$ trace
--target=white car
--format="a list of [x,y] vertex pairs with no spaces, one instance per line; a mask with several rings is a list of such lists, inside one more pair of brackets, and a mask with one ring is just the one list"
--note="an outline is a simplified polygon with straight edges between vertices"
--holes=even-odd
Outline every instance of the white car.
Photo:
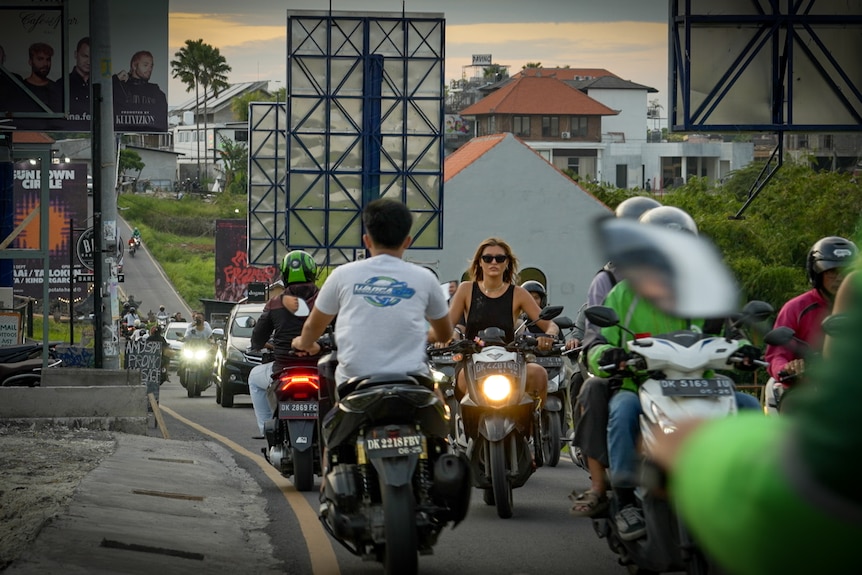
[[172,321],[167,326],[164,333],[164,336],[174,354],[175,357],[179,357],[183,347],[183,342],[181,339],[185,334],[186,330],[190,324],[187,322],[182,322]]

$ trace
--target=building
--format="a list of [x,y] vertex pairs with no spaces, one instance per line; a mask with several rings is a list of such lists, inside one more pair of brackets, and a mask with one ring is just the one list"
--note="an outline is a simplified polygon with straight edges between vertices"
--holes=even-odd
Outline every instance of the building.
[[215,181],[219,175],[216,169],[218,162],[218,148],[223,137],[233,141],[248,142],[248,122],[238,120],[232,109],[233,101],[237,98],[253,92],[260,92],[269,97],[268,81],[235,83],[215,95],[210,90],[202,96],[196,110],[194,97],[169,111],[169,123],[173,144],[173,151],[179,153],[178,166],[178,182],[198,178],[198,164],[201,171],[200,180]]
[[475,122],[474,134],[478,136],[497,131],[507,131],[516,135],[560,170],[572,170],[578,177],[602,182],[621,188],[643,188],[655,191],[680,184],[693,175],[717,181],[753,161],[753,144],[744,142],[728,142],[713,139],[684,142],[649,142],[647,137],[650,112],[648,97],[656,89],[622,79],[604,69],[528,68],[507,79],[481,89],[488,95],[459,112],[461,116]]
[[593,224],[596,218],[611,213],[609,208],[552,165],[523,141],[509,133],[478,136],[448,156],[444,162],[445,199],[443,217],[443,250],[407,250],[405,259],[435,270],[441,281],[466,279],[469,262],[477,246],[489,236],[499,237],[511,245],[520,262],[521,280],[537,279],[546,285],[551,303],[565,306],[564,314],[573,318],[584,301],[592,277],[603,264],[599,247],[593,233]]

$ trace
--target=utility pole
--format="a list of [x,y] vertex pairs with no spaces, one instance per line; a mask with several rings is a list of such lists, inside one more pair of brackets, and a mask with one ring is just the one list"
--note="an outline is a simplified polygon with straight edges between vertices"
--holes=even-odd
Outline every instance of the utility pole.
[[119,369],[119,339],[117,322],[114,318],[114,311],[118,309],[116,263],[117,241],[116,152],[115,148],[110,23],[110,0],[89,0],[89,26],[90,30],[92,71],[90,76],[93,93],[91,98],[92,108],[92,130],[91,135],[94,188],[93,203],[93,218],[95,247],[94,266],[94,330],[96,368]]

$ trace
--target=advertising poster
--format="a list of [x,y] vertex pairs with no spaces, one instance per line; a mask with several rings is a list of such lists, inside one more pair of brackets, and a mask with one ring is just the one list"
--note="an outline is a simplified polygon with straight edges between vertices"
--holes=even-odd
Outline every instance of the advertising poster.
[[247,251],[247,224],[245,220],[235,219],[221,219],[216,221],[215,299],[223,301],[238,301],[246,296],[249,283],[262,282],[268,285],[280,279],[280,271],[274,266],[261,267],[249,265]]
[[0,117],[7,113],[37,113],[62,112],[66,109],[65,80],[69,84],[68,115],[64,118],[16,118],[10,123],[23,130],[85,132],[90,130],[91,115],[90,92],[91,75],[101,74],[113,83],[114,123],[116,132],[163,132],[167,130],[167,88],[170,71],[167,35],[168,29],[168,0],[150,0],[144,9],[132,2],[110,2],[111,57],[109,62],[90,62],[89,0],[67,0],[68,35],[64,47],[62,24],[63,17],[62,0],[42,0],[38,1],[0,0]]
[[[74,220],[75,229],[85,227],[87,216],[86,164],[52,164],[49,174],[50,181],[49,234],[48,247],[50,259],[49,282],[50,299],[68,300],[70,287],[70,250],[76,250],[78,233],[70,234],[70,218]],[[32,211],[40,208],[41,170],[27,161],[14,164],[13,183],[14,227],[18,226]],[[26,296],[41,300],[44,271],[42,259],[13,259],[14,283],[14,295]],[[40,249],[41,216],[37,214],[14,240],[11,247],[22,249]],[[90,284],[75,281],[73,287],[76,302],[86,297]],[[75,256],[75,268],[84,269]]]

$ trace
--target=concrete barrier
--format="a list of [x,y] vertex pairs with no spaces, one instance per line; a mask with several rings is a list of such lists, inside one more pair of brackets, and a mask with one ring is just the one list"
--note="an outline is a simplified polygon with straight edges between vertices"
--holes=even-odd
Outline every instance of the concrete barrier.
[[53,368],[42,371],[41,387],[96,386],[125,386],[141,384],[141,370],[115,370],[84,368]]
[[[81,383],[86,378],[78,378],[79,385],[51,385],[38,387],[0,387],[0,420],[24,420],[41,425],[60,423],[66,426],[110,430],[143,435],[147,435],[148,415],[147,387],[140,383],[139,374],[137,384],[126,384],[125,372],[115,372],[112,385],[85,385]],[[110,380],[111,376],[107,373],[104,377],[96,376],[95,380]],[[116,379],[117,373],[123,373],[122,379]],[[70,368],[69,372],[84,371]]]

